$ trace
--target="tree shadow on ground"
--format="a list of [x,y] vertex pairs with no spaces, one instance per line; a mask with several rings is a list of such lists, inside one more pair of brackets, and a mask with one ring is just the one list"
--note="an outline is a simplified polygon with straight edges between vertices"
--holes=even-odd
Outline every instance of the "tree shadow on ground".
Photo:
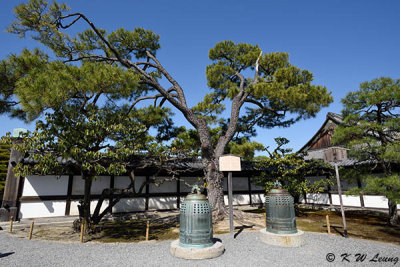
[[253,228],[255,226],[253,225],[244,225],[240,226],[237,226],[233,229],[239,229],[239,231],[234,234],[234,238],[235,238],[245,229]]
[[164,219],[153,219],[149,220],[143,219],[139,219],[123,221],[104,222],[95,227],[93,234],[90,237],[88,241],[92,241],[101,240],[101,242],[138,242],[146,240],[146,235],[147,221],[149,221],[149,240],[162,240],[175,239],[179,237],[179,232],[173,231],[179,225],[175,219],[166,220]]
[[16,252],[9,252],[7,253],[0,253],[0,258],[3,258],[11,255],[15,253]]

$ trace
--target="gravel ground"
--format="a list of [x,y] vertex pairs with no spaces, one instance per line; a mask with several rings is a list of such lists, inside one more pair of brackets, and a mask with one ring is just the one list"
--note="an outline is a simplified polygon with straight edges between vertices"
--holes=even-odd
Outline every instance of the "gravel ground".
[[[400,266],[400,246],[396,245],[350,238],[346,239],[338,236],[313,233],[305,233],[306,244],[299,248],[284,248],[271,246],[260,242],[258,238],[259,232],[242,232],[234,239],[226,234],[215,237],[221,239],[226,249],[225,253],[218,258],[207,260],[186,260],[173,257],[169,251],[170,242],[119,243],[113,244],[82,244],[78,243],[70,244],[21,239],[11,236],[4,231],[0,231],[0,266],[105,266]],[[366,255],[364,261],[356,262],[357,254]],[[345,261],[343,254],[350,254],[347,258],[350,262]],[[331,259],[335,256],[334,262],[328,262],[327,258]],[[328,253],[334,254],[327,256]]]

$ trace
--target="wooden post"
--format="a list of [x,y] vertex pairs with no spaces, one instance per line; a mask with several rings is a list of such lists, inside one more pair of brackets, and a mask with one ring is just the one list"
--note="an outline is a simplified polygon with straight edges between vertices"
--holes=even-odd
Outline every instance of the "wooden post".
[[232,173],[233,172],[229,171],[228,176],[228,194],[229,212],[230,232],[230,233],[233,237],[234,233],[234,229],[233,214],[233,196],[232,179]]
[[232,176],[232,171],[241,171],[241,160],[239,156],[231,155],[221,155],[219,158],[219,171],[222,172],[227,171],[228,173],[228,192],[229,214],[230,235],[234,238],[234,229],[233,214],[233,197]]
[[340,180],[338,168],[338,164],[336,162],[335,165],[335,169],[337,181],[337,185],[339,197],[341,210],[343,225],[344,233],[344,237],[347,238],[348,238],[347,228],[345,215],[342,198],[342,194]]
[[31,222],[30,230],[28,238],[30,241],[32,238],[33,229],[34,225],[34,221]]
[[13,215],[12,217],[11,215],[10,220],[9,232],[12,232],[13,224]]
[[146,227],[146,241],[150,240],[149,239],[149,220],[147,220]]
[[337,182],[337,186],[339,197],[341,211],[343,223],[343,227],[344,231],[343,236],[347,238],[348,237],[347,228],[344,209],[343,205],[342,196],[341,186],[338,167],[338,162],[342,162],[347,159],[347,153],[346,149],[339,147],[332,147],[330,148],[325,150],[324,153],[324,162],[332,163],[333,162],[334,164]]
[[330,223],[329,219],[329,215],[326,215],[326,219],[327,225],[328,234],[331,234]]
[[84,241],[84,221],[82,221],[81,226],[80,241],[82,244]]

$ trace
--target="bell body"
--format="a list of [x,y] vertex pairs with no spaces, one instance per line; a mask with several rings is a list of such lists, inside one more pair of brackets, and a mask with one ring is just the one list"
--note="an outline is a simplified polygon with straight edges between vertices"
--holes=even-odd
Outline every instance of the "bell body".
[[297,233],[294,206],[294,200],[292,196],[284,189],[280,188],[275,188],[270,190],[266,197],[266,218],[267,226],[266,231],[277,234],[292,234]]
[[179,245],[183,247],[203,248],[212,246],[213,244],[212,237],[213,239],[212,218],[212,209],[207,199],[204,195],[200,194],[189,194],[186,198],[181,204],[180,211],[180,232]]

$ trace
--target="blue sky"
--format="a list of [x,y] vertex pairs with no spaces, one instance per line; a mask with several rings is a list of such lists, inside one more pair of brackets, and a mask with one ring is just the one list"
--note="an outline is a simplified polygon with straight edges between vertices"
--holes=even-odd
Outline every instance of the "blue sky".
[[[356,90],[361,82],[384,76],[400,79],[400,1],[270,1],[266,0],[260,1],[138,1],[116,0],[112,1],[100,0],[92,1],[70,0],[65,2],[75,11],[83,12],[99,27],[111,31],[121,27],[128,29],[141,27],[152,30],[160,35],[161,50],[157,53],[160,61],[182,86],[186,92],[189,104],[194,105],[208,92],[205,73],[206,66],[211,63],[208,57],[208,51],[219,41],[228,40],[258,44],[265,53],[274,51],[289,52],[291,64],[311,71],[314,75],[314,83],[325,86],[331,91],[335,101],[327,108],[322,109],[316,118],[300,122],[288,128],[266,129],[258,129],[258,135],[255,140],[270,146],[274,146],[273,137],[284,136],[291,141],[290,146],[296,150],[306,143],[322,124],[328,111],[339,113],[342,108],[340,100],[349,92]],[[11,53],[19,53],[24,47],[31,48],[39,46],[30,39],[20,39],[4,31],[13,19],[13,6],[24,1],[2,0],[0,15],[0,58],[3,59]],[[0,116],[0,137],[17,126],[34,130],[34,124],[27,125],[15,119],[11,120],[6,116]],[[188,125],[178,113],[175,120],[177,125]]]

